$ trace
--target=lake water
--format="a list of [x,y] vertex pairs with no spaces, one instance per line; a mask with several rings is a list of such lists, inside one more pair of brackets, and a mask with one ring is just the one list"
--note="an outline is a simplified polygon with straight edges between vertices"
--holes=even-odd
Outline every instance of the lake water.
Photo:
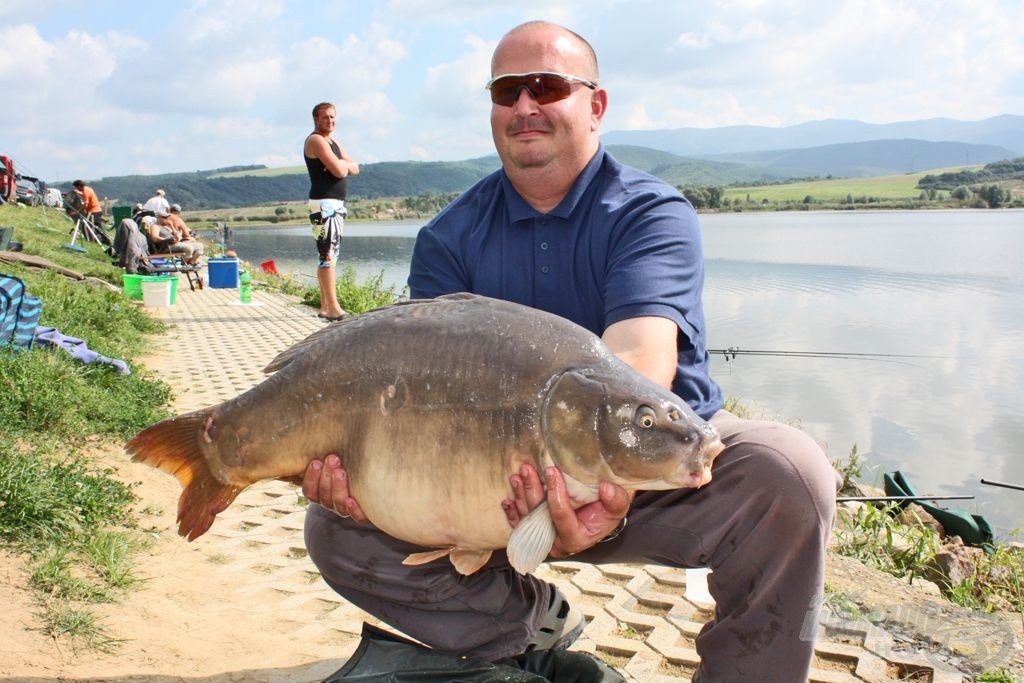
[[[735,358],[714,354],[713,374],[728,395],[737,397],[763,415],[797,423],[825,446],[832,461],[847,457],[854,444],[869,466],[861,480],[880,486],[882,472],[902,468],[921,493],[976,496],[976,500],[947,503],[986,515],[1004,539],[1012,528],[1024,527],[1024,492],[979,484],[981,478],[1024,486],[1024,211],[956,211],[934,212],[796,212],[701,215],[707,270],[705,303],[711,349],[740,348]],[[346,225],[340,265],[353,265],[360,279],[383,273],[385,283],[404,289],[414,237],[422,221]],[[256,263],[274,258],[279,270],[313,278],[315,253],[308,226],[234,230],[232,245],[243,259]],[[742,354],[742,350],[870,355],[850,358]]]

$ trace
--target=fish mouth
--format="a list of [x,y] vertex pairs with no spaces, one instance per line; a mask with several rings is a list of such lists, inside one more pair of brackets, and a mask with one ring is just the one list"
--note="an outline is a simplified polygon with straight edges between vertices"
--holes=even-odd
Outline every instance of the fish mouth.
[[717,456],[724,450],[724,446],[719,438],[715,437],[714,439],[705,444],[697,458],[696,467],[690,466],[684,466],[679,468],[669,477],[663,480],[646,482],[639,487],[652,487],[660,484],[664,487],[671,488],[701,488],[712,481],[712,465]]
[[725,447],[720,438],[717,435],[715,438],[707,443],[703,449],[703,456],[707,461],[707,465],[710,467],[713,462],[721,453]]

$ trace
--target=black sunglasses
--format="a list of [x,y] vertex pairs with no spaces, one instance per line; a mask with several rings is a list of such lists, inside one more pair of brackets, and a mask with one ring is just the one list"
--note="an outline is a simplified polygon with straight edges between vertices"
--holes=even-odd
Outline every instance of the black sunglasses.
[[571,95],[573,83],[580,83],[593,90],[598,87],[597,82],[570,75],[552,72],[538,72],[521,74],[506,74],[491,79],[484,87],[490,91],[492,102],[501,106],[512,107],[519,96],[521,89],[525,88],[530,95],[538,104],[545,105],[565,99]]

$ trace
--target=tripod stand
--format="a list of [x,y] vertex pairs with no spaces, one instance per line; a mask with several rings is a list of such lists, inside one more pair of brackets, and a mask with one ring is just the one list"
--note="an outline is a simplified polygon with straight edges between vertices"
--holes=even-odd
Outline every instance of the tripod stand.
[[76,220],[75,225],[72,231],[72,238],[70,244],[66,246],[72,250],[86,252],[84,248],[76,246],[74,242],[78,239],[80,232],[84,240],[92,241],[98,244],[102,244],[93,226],[89,220],[80,216]]
[[65,245],[65,249],[71,249],[72,251],[83,252],[86,250],[78,246],[75,243],[81,233],[83,241],[94,242],[113,256],[114,254],[114,244],[111,240],[110,236],[104,232],[102,228],[92,223],[87,216],[75,211],[72,215],[75,219],[75,226],[71,233],[71,244]]

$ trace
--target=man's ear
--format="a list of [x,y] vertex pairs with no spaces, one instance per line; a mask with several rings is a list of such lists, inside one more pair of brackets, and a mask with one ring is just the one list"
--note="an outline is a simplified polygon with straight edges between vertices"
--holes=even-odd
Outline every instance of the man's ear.
[[592,132],[598,129],[607,109],[608,99],[607,91],[603,88],[599,87],[592,92],[591,100]]

